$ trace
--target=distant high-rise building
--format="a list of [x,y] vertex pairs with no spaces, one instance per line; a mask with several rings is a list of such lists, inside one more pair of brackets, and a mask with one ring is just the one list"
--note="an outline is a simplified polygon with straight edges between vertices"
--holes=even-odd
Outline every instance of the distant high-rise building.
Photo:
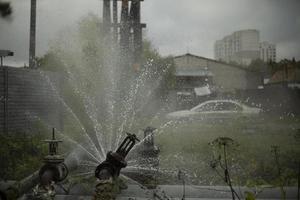
[[261,42],[260,45],[260,59],[264,61],[265,62],[276,62],[276,46],[275,44],[271,44],[268,42]]
[[228,63],[233,62],[244,65],[249,65],[252,61],[257,59],[261,59],[268,62],[271,58],[274,62],[276,59],[276,46],[265,42],[261,43],[260,42],[259,30],[250,29],[248,30],[243,30],[234,32],[230,35],[226,36],[221,40],[215,42],[214,50],[216,60],[223,61]]
[[251,61],[259,58],[260,56],[259,45],[259,32],[256,30],[248,29],[250,30],[245,30],[237,31],[230,35],[226,36],[221,40],[216,41],[215,46],[215,59],[218,60],[228,62],[235,62],[239,64],[247,65],[251,63]]

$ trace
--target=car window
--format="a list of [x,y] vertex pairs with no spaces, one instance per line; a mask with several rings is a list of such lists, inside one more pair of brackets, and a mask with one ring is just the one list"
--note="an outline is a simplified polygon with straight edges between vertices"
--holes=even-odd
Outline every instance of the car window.
[[198,108],[194,110],[197,112],[213,111],[215,110],[216,104],[217,103],[208,103],[204,104]]
[[199,112],[216,111],[237,111],[242,110],[242,107],[237,104],[230,102],[210,102],[212,103],[207,103],[195,109],[194,111]]
[[240,106],[237,104],[230,102],[221,102],[217,104],[215,108],[215,111],[235,111],[242,110],[241,106]]

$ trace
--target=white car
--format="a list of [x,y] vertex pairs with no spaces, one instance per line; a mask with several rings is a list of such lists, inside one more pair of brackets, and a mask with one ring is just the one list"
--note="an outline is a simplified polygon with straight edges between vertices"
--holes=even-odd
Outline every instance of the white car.
[[215,119],[234,118],[243,116],[247,117],[248,116],[255,116],[262,112],[262,109],[253,107],[250,107],[241,103],[231,100],[211,100],[200,104],[197,106],[189,110],[186,110],[178,111],[167,114],[167,118],[170,119],[207,119],[207,118],[211,119]]

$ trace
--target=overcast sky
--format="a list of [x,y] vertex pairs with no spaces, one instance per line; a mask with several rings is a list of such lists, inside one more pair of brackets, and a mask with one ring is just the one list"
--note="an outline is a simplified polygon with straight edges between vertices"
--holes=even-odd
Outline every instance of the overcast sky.
[[[260,32],[261,41],[267,41],[277,44],[277,54],[279,59],[286,58],[295,58],[300,61],[300,0],[145,0],[142,4],[142,21],[147,24],[146,37],[150,39],[162,55],[179,55],[188,52],[213,59],[213,46],[215,41],[237,30],[246,29],[258,29]],[[66,27],[71,26],[81,18],[90,12],[101,16],[102,5],[102,1],[98,0],[38,0],[37,27],[37,56],[43,55],[47,51],[49,42],[56,36],[58,32]],[[15,52],[15,56],[5,60],[7,64],[14,63],[18,65],[22,65],[27,62],[28,58],[29,34],[29,22],[30,0],[11,0],[14,13],[10,20],[6,20],[0,19],[0,49],[8,49]]]

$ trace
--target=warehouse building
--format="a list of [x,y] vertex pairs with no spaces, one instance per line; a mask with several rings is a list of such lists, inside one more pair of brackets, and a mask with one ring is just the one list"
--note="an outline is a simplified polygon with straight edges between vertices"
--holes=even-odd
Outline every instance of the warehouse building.
[[189,101],[193,101],[199,97],[202,98],[210,96],[220,96],[230,94],[234,94],[237,90],[256,89],[263,84],[260,74],[248,70],[239,66],[230,64],[199,56],[194,55],[187,53],[189,54],[182,55],[175,57],[176,73],[176,92],[177,98],[182,99]]

